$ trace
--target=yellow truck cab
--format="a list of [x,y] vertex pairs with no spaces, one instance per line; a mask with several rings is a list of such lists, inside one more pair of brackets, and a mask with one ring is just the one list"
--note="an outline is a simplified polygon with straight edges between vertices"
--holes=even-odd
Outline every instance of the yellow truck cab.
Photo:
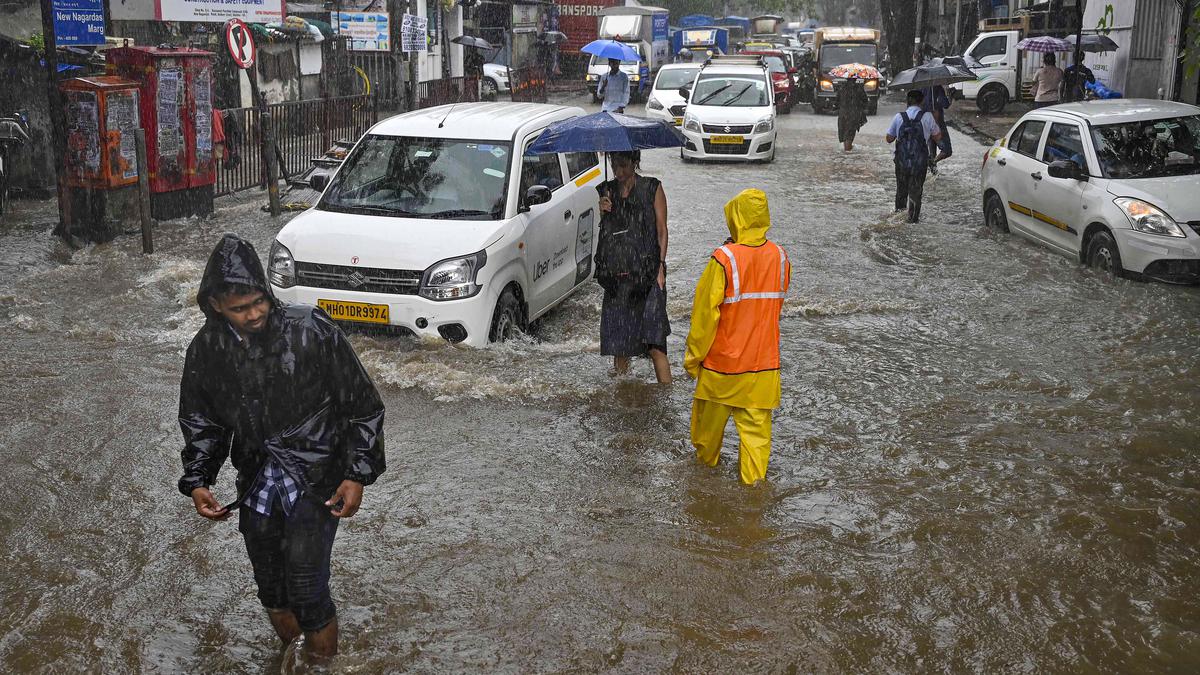
[[[816,29],[813,44],[815,68],[812,104],[814,113],[836,110],[836,92],[833,78],[829,76],[829,71],[836,66],[859,62],[877,68],[880,37],[880,30],[851,27],[824,27]],[[869,104],[868,114],[876,115],[881,83],[873,79],[865,83]]]

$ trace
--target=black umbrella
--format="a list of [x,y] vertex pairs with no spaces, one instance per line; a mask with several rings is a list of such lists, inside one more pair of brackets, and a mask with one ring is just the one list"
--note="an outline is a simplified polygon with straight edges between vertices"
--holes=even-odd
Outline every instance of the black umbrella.
[[976,76],[971,72],[963,67],[941,63],[924,65],[902,71],[893,78],[889,85],[889,89],[920,89],[928,87],[951,84],[959,82],[975,80]]
[[974,58],[968,55],[937,57],[930,60],[926,65],[931,65],[942,64],[956,66],[967,71],[973,72],[975,68],[982,68],[984,65]]
[[459,44],[467,47],[471,47],[483,50],[490,50],[494,48],[488,41],[480,37],[465,35],[452,38],[451,42]]
[[[1112,39],[1104,35],[1094,34],[1084,34],[1080,43],[1080,47],[1083,52],[1095,53],[1116,51],[1120,48]],[[1066,39],[1074,48],[1077,35],[1069,35]]]

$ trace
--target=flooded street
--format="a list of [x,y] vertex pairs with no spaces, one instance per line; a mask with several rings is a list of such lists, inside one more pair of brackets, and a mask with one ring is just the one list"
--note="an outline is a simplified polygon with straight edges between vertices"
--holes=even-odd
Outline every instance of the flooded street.
[[[882,132],[898,106],[888,105],[861,131],[855,151],[843,155],[836,141],[836,118],[799,109],[781,119],[778,158],[773,165],[683,165],[674,151],[644,152],[643,173],[663,179],[670,206],[669,305],[674,386],[659,388],[645,359],[624,379],[599,352],[600,289],[594,283],[543,319],[530,336],[483,351],[384,335],[355,334],[351,339],[386,400],[388,472],[365,492],[363,511],[342,526],[334,549],[333,591],[342,627],[341,672],[644,672],[1193,671],[1200,668],[1200,423],[1200,289],[1107,279],[1025,241],[984,229],[977,184],[984,147],[956,132],[956,153],[927,184],[921,225],[892,214],[893,166]],[[175,415],[184,350],[204,319],[193,301],[206,258],[220,234],[230,230],[252,240],[263,256],[283,222],[261,213],[259,193],[220,200],[213,219],[164,222],[156,232],[157,254],[143,257],[137,235],[73,253],[49,235],[53,203],[16,202],[16,220],[0,229],[0,377],[0,489],[8,506],[0,514],[0,660],[5,670],[278,672],[280,662],[235,522],[205,522],[175,489],[182,443]],[[794,276],[783,319],[783,392],[767,484],[750,490],[737,482],[735,434],[727,432],[725,458],[715,471],[696,462],[687,438],[692,386],[681,370],[693,289],[710,253],[727,235],[721,207],[748,186],[767,191],[775,224],[769,236],[790,251]],[[233,470],[226,466],[215,494],[233,498]]]

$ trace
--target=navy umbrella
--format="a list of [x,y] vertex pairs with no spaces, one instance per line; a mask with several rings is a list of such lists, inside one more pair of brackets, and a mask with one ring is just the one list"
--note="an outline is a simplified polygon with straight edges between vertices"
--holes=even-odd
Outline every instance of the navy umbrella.
[[[527,151],[528,154],[562,153],[569,152],[611,152],[661,148],[681,147],[686,143],[682,133],[671,124],[660,121],[603,111],[554,123],[543,131]],[[605,167],[605,180],[607,183],[607,161]]]

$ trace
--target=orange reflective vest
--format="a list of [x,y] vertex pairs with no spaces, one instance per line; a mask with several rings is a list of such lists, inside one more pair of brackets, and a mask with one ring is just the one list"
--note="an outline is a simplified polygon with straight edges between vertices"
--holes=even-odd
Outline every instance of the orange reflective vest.
[[767,241],[756,247],[729,243],[715,250],[712,256],[725,270],[725,294],[715,338],[702,364],[707,370],[727,374],[738,374],[778,370],[780,366],[780,337],[779,318],[790,281],[787,254],[775,242]]

